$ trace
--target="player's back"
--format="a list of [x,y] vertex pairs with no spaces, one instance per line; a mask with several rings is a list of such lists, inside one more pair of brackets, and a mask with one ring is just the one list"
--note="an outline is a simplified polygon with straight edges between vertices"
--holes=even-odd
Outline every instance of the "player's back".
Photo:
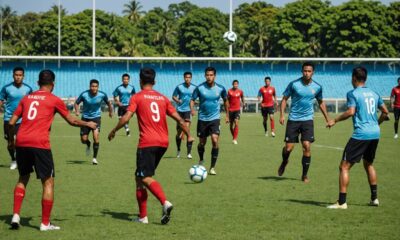
[[347,97],[348,103],[348,107],[355,107],[355,114],[353,117],[354,132],[352,137],[356,139],[366,140],[373,139],[378,139],[380,135],[380,130],[378,122],[377,110],[383,103],[382,98],[376,93],[372,90],[366,87],[358,87],[353,90],[348,92]]
[[154,147],[152,146],[168,147],[168,131],[166,115],[170,115],[176,111],[172,105],[168,98],[156,91],[152,90],[143,90],[132,96],[128,110],[132,112],[136,112],[138,120],[139,128],[140,132],[139,147]]
[[49,92],[39,90],[28,95],[23,98],[17,108],[14,114],[22,118],[22,122],[17,135],[16,142],[16,147],[30,147],[50,149],[49,136],[50,128],[54,118],[55,113],[58,112],[63,116],[68,115],[68,111],[64,103],[61,99]]

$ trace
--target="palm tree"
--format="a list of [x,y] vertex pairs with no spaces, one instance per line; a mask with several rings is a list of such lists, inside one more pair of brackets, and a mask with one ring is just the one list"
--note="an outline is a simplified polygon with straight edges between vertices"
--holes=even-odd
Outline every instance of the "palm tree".
[[124,46],[122,49],[122,54],[123,52],[124,56],[135,57],[139,57],[143,55],[141,51],[140,50],[142,46],[142,42],[137,38],[133,37],[129,40],[124,42]]
[[[54,4],[55,5],[52,5],[49,11],[50,13],[54,13],[54,14],[58,15],[58,9],[59,11],[58,7],[59,9],[58,5]],[[65,16],[67,13],[66,7],[65,9],[62,5],[60,6],[61,10],[61,16]]]
[[176,34],[177,34],[176,30],[174,28],[174,22],[169,19],[165,17],[163,17],[161,24],[162,26],[155,35],[153,41],[154,44],[160,46],[163,53],[171,52],[173,43],[176,38]]
[[253,43],[254,43],[258,46],[259,52],[259,57],[263,57],[265,52],[266,52],[266,56],[268,55],[268,48],[267,51],[264,51],[264,50],[269,44],[269,38],[267,34],[267,30],[264,23],[261,21],[259,22],[258,22],[254,32],[253,33],[249,35],[249,37]]
[[129,21],[136,25],[140,18],[141,18],[141,14],[145,12],[141,11],[142,7],[142,6],[139,1],[133,0],[131,0],[129,3],[125,4],[124,5],[125,9],[121,12],[127,16],[129,20]]
[[1,25],[4,37],[5,36],[14,36],[14,25],[13,18],[17,15],[16,12],[17,11],[12,10],[10,6],[0,7],[1,20],[2,19]]

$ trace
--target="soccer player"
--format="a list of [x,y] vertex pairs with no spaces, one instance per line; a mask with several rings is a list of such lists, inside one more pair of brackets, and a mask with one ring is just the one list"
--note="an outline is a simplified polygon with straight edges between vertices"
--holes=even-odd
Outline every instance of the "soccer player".
[[[357,67],[353,69],[352,78],[352,85],[355,88],[347,93],[347,111],[328,122],[327,127],[333,127],[337,122],[345,120],[352,116],[354,131],[344,150],[339,168],[339,200],[334,204],[327,207],[331,209],[347,209],[346,195],[349,182],[349,173],[351,168],[354,164],[360,162],[362,157],[371,192],[370,206],[379,206],[379,201],[377,197],[377,178],[375,169],[373,166],[374,159],[380,136],[380,130],[379,125],[387,118],[388,111],[382,99],[377,93],[365,86],[367,78],[367,70],[363,67]],[[377,109],[381,109],[381,114],[378,120],[377,116]]]
[[197,97],[199,100],[199,106],[197,130],[197,136],[199,137],[198,152],[200,160],[199,164],[204,166],[204,159],[205,145],[207,141],[207,137],[211,136],[212,145],[211,158],[210,175],[216,175],[215,168],[219,152],[219,144],[218,144],[220,132],[220,100],[222,97],[226,113],[226,123],[229,123],[229,103],[227,100],[227,91],[223,86],[215,82],[216,74],[216,69],[212,67],[207,67],[205,70],[205,75],[206,81],[198,86],[193,93],[190,105],[193,116],[195,113],[194,107]]
[[137,168],[135,173],[136,177],[136,196],[139,208],[139,216],[135,221],[146,224],[148,223],[147,210],[147,200],[148,196],[146,188],[159,200],[162,206],[162,211],[161,224],[166,224],[170,221],[170,216],[173,206],[167,199],[159,182],[154,179],[155,171],[168,146],[168,131],[166,115],[170,116],[177,121],[185,134],[186,134],[189,141],[195,140],[190,136],[190,132],[185,122],[179,115],[167,97],[152,89],[155,83],[155,71],[150,68],[144,68],[140,70],[140,81],[141,91],[131,97],[130,102],[125,115],[121,118],[116,126],[109,134],[108,138],[110,141],[115,137],[115,133],[127,123],[134,113],[137,114],[140,136],[137,150],[136,159]]
[[[70,115],[63,101],[52,93],[55,82],[55,74],[50,70],[44,70],[40,72],[38,83],[40,89],[24,97],[13,114],[9,122],[10,128],[14,129],[19,118],[23,118],[16,139],[16,159],[18,164],[19,178],[14,190],[14,197],[13,216],[11,222],[12,229],[18,229],[20,225],[20,211],[25,194],[26,188],[30,178],[30,174],[35,170],[37,178],[41,180],[43,189],[42,200],[42,219],[40,227],[40,231],[57,230],[61,228],[51,224],[50,219],[54,196],[54,164],[49,139],[51,125],[53,121],[56,111],[72,126],[85,126],[93,129],[97,127],[95,122],[87,122],[76,119]],[[14,136],[11,131],[8,136],[13,140]]]
[[[135,94],[135,87],[129,84],[130,79],[130,75],[126,73],[122,75],[122,84],[117,87],[114,91],[113,94],[115,103],[118,107],[118,118],[120,118],[125,114],[127,110],[126,110],[129,104],[130,97]],[[124,126],[126,133],[126,135],[130,137],[129,122]]]
[[94,121],[97,125],[97,129],[91,129],[87,127],[82,127],[80,132],[82,144],[86,144],[86,154],[89,155],[91,143],[88,139],[88,136],[91,130],[93,134],[93,154],[92,165],[98,165],[97,156],[99,149],[99,136],[101,124],[101,105],[103,101],[108,105],[109,117],[112,118],[113,114],[113,110],[111,102],[108,99],[107,94],[99,90],[99,81],[93,78],[90,82],[90,89],[83,92],[80,95],[77,99],[74,105],[76,115],[79,116],[80,112],[79,108],[79,104],[83,101],[83,108],[82,121]]
[[4,111],[4,122],[3,126],[4,132],[4,137],[8,143],[7,147],[11,160],[10,169],[14,171],[17,167],[17,164],[15,154],[15,149],[13,146],[15,145],[8,136],[12,134],[13,136],[17,134],[21,121],[21,119],[18,120],[15,127],[15,132],[9,133],[10,129],[8,123],[19,103],[22,98],[26,95],[32,93],[32,89],[28,84],[23,83],[24,75],[24,69],[21,67],[15,67],[13,70],[13,82],[3,86],[0,92],[0,108],[5,104]]
[[[185,125],[190,129],[191,121],[190,100],[193,92],[196,87],[195,85],[191,84],[192,76],[192,72],[186,72],[183,74],[184,78],[184,83],[179,84],[174,90],[172,98],[177,105],[177,109],[178,113],[185,121]],[[180,158],[181,143],[184,136],[181,128],[179,123],[177,123],[177,133],[175,138],[177,146],[177,158]],[[191,151],[192,149],[192,142],[187,141],[187,158],[192,159]]]
[[398,85],[392,89],[391,94],[391,108],[393,109],[395,120],[394,125],[394,129],[395,133],[394,138],[397,139],[398,137],[398,127],[400,115],[400,77],[397,79]]
[[[263,124],[265,135],[266,136],[268,136],[267,124],[268,116],[268,114],[270,119],[271,135],[273,137],[275,137],[274,110],[274,102],[276,106],[278,109],[278,104],[276,96],[275,88],[271,85],[271,78],[267,76],[264,80],[265,82],[265,86],[264,86],[259,89],[258,96],[258,101],[261,102],[261,111],[263,118]],[[261,100],[262,97],[262,102]]]
[[239,129],[239,124],[241,108],[241,103],[243,107],[244,105],[244,98],[243,91],[237,87],[240,85],[238,80],[234,80],[232,83],[232,88],[228,90],[227,96],[229,103],[229,114],[230,130],[233,137],[233,141],[232,139],[233,144],[238,144],[237,140]]
[[299,142],[299,134],[301,134],[301,140],[303,149],[302,164],[303,169],[301,178],[303,182],[308,183],[309,181],[307,176],[309,167],[311,162],[311,143],[314,142],[314,125],[313,121],[314,113],[313,105],[314,97],[317,101],[320,109],[327,123],[329,120],[325,104],[323,101],[322,86],[320,85],[312,79],[314,72],[314,63],[307,62],[302,65],[302,77],[291,82],[287,87],[283,94],[280,111],[280,124],[284,125],[285,119],[285,111],[288,100],[291,96],[292,100],[291,107],[286,128],[285,139],[285,145],[282,150],[282,162],[278,171],[278,175],[282,176],[288,163],[289,157],[294,147],[294,144]]

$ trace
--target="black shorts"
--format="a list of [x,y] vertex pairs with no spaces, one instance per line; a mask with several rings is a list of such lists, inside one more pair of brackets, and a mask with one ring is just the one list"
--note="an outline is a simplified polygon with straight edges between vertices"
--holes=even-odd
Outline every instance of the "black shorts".
[[[9,122],[8,121],[4,121],[3,127],[4,139],[7,140],[8,140],[9,130],[9,124],[8,124]],[[14,135],[17,135],[20,125],[20,123],[19,123],[15,125],[15,130]]]
[[360,162],[361,158],[365,160],[370,163],[373,163],[375,156],[376,151],[379,141],[379,139],[369,140],[359,140],[352,138],[351,137],[347,144],[343,153],[342,160],[352,163]]
[[274,108],[273,106],[271,107],[261,107],[261,113],[263,117],[267,117],[269,113],[270,114],[274,114]]
[[198,120],[197,129],[197,136],[201,138],[204,138],[209,136],[212,134],[220,135],[220,119],[215,119],[217,120],[207,121]]
[[44,179],[50,177],[55,177],[53,160],[52,153],[50,149],[44,149],[29,147],[16,147],[16,159],[20,176],[28,175],[33,172],[33,168],[36,173],[37,179]]
[[236,111],[230,111],[229,114],[229,118],[230,122],[234,122],[236,119],[239,120],[240,120],[240,114],[241,114],[240,110]]
[[127,111],[128,106],[119,106],[118,109],[118,117],[122,117]]
[[[92,121],[96,123],[97,124],[97,128],[98,132],[100,132],[101,124],[101,117],[97,117],[97,118],[90,119],[84,118],[82,118],[82,121],[88,122]],[[88,135],[92,130],[91,128],[87,127],[81,127],[80,130],[80,134],[81,136],[86,135]]]
[[137,151],[136,156],[137,154],[136,164],[137,166],[135,174],[138,177],[150,177],[155,175],[155,171],[160,161],[167,149],[166,147],[147,147],[145,148],[138,148]]
[[314,136],[314,127],[313,120],[301,121],[296,121],[288,120],[286,128],[285,139],[284,141],[288,143],[298,143],[299,141],[298,137],[301,133],[301,142],[306,141],[313,142],[315,141]]
[[395,120],[398,121],[400,117],[400,108],[395,107],[393,108],[394,116]]
[[183,112],[179,112],[178,110],[178,113],[182,119],[183,119],[187,122],[191,122],[191,112],[189,111]]

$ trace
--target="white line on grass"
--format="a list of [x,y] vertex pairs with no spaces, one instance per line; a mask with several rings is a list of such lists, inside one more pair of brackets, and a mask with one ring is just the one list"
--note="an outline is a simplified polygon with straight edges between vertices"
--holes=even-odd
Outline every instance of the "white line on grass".
[[342,151],[345,149],[341,147],[328,146],[326,145],[313,144],[312,146],[323,148],[333,149],[337,150]]

